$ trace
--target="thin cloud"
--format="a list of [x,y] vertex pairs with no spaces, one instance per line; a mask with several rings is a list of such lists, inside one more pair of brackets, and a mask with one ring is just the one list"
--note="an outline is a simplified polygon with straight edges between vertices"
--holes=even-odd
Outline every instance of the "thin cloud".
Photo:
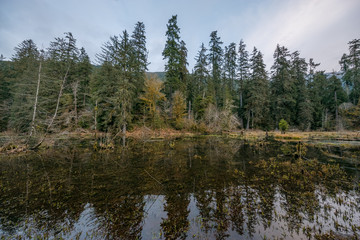
[[292,51],[299,50],[304,58],[312,58],[321,63],[322,69],[329,71],[339,68],[338,61],[342,54],[347,51],[347,42],[355,38],[360,38],[358,28],[360,21],[360,0],[259,0],[255,1],[235,0],[222,1],[218,0],[177,1],[173,0],[135,0],[131,1],[121,0],[80,0],[76,1],[70,0],[59,1],[41,0],[28,1],[24,0],[0,1],[0,53],[9,59],[13,53],[14,47],[22,41],[29,38],[33,39],[40,47],[46,47],[56,37],[63,36],[64,32],[72,32],[77,39],[79,46],[84,47],[94,62],[96,53],[100,53],[102,44],[108,40],[111,35],[120,35],[125,28],[131,33],[136,22],[141,20],[146,25],[147,45],[149,51],[150,71],[164,71],[164,63],[161,53],[165,44],[166,24],[171,15],[178,14],[178,24],[181,29],[181,38],[187,43],[189,67],[190,71],[194,64],[194,59],[202,42],[208,46],[210,32],[218,29],[219,35],[224,42],[224,46],[232,42],[238,43],[243,38],[251,52],[253,45],[263,52],[268,69],[271,65],[273,52],[277,43],[286,46]]

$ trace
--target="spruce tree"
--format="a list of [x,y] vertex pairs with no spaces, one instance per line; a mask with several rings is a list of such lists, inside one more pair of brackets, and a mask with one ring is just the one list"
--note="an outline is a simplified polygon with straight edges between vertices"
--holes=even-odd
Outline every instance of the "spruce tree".
[[238,115],[240,119],[240,125],[242,129],[244,126],[245,111],[244,107],[245,103],[244,104],[245,88],[246,84],[249,78],[249,68],[250,68],[249,64],[248,53],[246,49],[246,44],[245,44],[242,39],[239,44],[238,55],[238,60],[237,67],[238,65],[237,74],[237,85],[238,89],[239,101]]
[[227,89],[232,97],[235,97],[236,88],[235,81],[236,83],[237,63],[237,59],[236,44],[234,43],[230,43],[228,47],[225,47],[224,62],[224,69],[225,79],[224,83],[225,83],[224,89]]
[[221,106],[223,102],[222,95],[222,74],[223,54],[223,50],[221,46],[223,43],[217,35],[217,31],[214,31],[210,34],[209,51],[208,57],[209,59],[211,77],[211,81],[209,84],[209,89],[208,87],[209,95],[214,99],[217,106]]
[[207,55],[207,50],[202,42],[199,52],[195,58],[196,62],[194,66],[194,70],[192,75],[193,83],[192,87],[194,94],[194,111],[197,118],[202,118],[207,107],[209,102],[209,97],[205,94],[208,93],[209,72],[208,67],[209,65]]
[[309,95],[309,99],[311,99],[311,107],[313,110],[312,119],[312,123],[311,128],[314,129],[322,128],[323,126],[323,120],[325,117],[325,96],[324,91],[326,88],[327,84],[327,80],[325,75],[323,71],[316,71],[313,76],[311,81],[308,86]]
[[284,119],[292,125],[295,117],[295,108],[296,104],[295,91],[295,86],[294,81],[291,75],[291,69],[290,54],[287,48],[277,45],[276,49],[274,53],[274,63],[271,69],[271,106],[275,127],[280,119]]
[[[99,126],[104,130],[110,131],[115,133],[122,131],[125,135],[128,125],[132,119],[132,115],[131,111],[134,103],[135,81],[133,69],[135,58],[135,53],[133,45],[126,30],[125,30],[120,37],[115,36],[110,38],[110,41],[109,41],[103,45],[102,52],[98,57],[98,61],[102,64],[100,69],[96,75],[92,84],[93,92],[99,107],[100,106],[104,109],[97,114]],[[99,90],[95,88],[99,86]]]
[[296,51],[291,54],[291,71],[295,86],[296,92],[296,117],[294,123],[302,130],[308,130],[311,128],[312,116],[312,111],[313,111],[309,97],[306,76],[307,78],[307,71],[308,65],[304,58],[300,58],[300,52]]
[[21,43],[15,48],[15,53],[12,59],[13,63],[15,76],[14,75],[12,90],[13,88],[13,101],[11,107],[11,113],[9,121],[9,126],[10,128],[20,132],[29,131],[33,112],[33,107],[35,98],[37,82],[37,77],[38,73],[40,52],[38,51],[37,47],[33,41],[30,38],[29,40],[25,40]]
[[251,72],[250,74],[250,78],[247,84],[247,93],[246,104],[245,108],[247,112],[247,124],[246,128],[249,129],[251,124],[251,128],[268,128],[268,100],[269,84],[266,71],[266,67],[263,61],[263,54],[254,47],[251,57],[250,62],[250,68]]
[[12,69],[12,65],[11,62],[5,61],[5,59],[1,54],[0,59],[0,132],[3,131],[7,130],[8,125],[9,121],[11,104],[13,99],[13,93],[9,90],[13,89],[13,81],[12,80],[14,72]]
[[169,20],[167,26],[167,30],[166,35],[167,39],[166,42],[165,47],[162,53],[164,60],[166,60],[165,69],[165,78],[166,76],[165,85],[165,91],[167,96],[171,97],[172,93],[177,90],[184,91],[186,87],[186,83],[182,82],[181,75],[182,70],[184,62],[181,63],[184,56],[184,51],[182,52],[181,48],[180,33],[180,29],[177,25],[177,15],[173,15]]
[[[181,40],[180,43],[180,52],[179,71],[179,75],[180,81],[185,87],[189,86],[188,79],[189,81],[188,77],[189,73],[187,68],[188,64],[187,59],[188,50],[187,50],[185,42]],[[187,96],[188,101],[190,98],[191,100],[191,95],[190,97],[188,93]],[[185,92],[186,88],[184,89],[179,89],[183,92]]]
[[70,32],[67,32],[63,38],[59,37],[50,43],[50,47],[48,49],[45,70],[45,74],[46,76],[41,83],[40,94],[45,101],[40,101],[40,104],[46,111],[43,117],[45,119],[49,119],[44,126],[46,131],[50,130],[50,128],[54,126],[58,129],[64,127],[68,127],[72,124],[76,123],[75,93],[74,88],[75,85],[78,80],[77,75],[77,69],[76,65],[79,59],[79,50],[76,45],[76,40]]
[[207,49],[205,47],[203,43],[202,44],[198,53],[195,59],[196,62],[194,66],[194,70],[193,74],[195,85],[197,95],[200,95],[205,96],[205,93],[208,82],[209,77],[208,62],[207,56],[206,53]]
[[350,101],[355,105],[357,104],[360,99],[360,39],[354,39],[348,43],[349,45],[349,54],[345,54],[343,55],[341,61],[340,59],[341,68],[344,73],[344,77],[345,83],[349,86],[351,90],[350,95]]
[[148,69],[148,52],[146,47],[146,43],[145,26],[143,22],[137,22],[135,26],[135,28],[131,36],[131,40],[134,51],[134,62],[133,66],[134,78],[134,84],[136,91],[136,95],[143,89],[144,85],[145,77],[145,73]]

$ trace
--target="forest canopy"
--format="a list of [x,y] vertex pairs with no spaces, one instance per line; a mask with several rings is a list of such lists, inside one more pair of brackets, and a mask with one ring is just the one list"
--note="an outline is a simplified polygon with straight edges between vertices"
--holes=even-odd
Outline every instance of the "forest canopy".
[[164,73],[152,74],[148,72],[148,55],[144,22],[137,22],[131,34],[126,29],[120,35],[112,36],[102,46],[93,65],[84,48],[78,46],[75,36],[69,32],[53,40],[47,49],[40,49],[31,39],[27,39],[17,45],[10,61],[0,58],[0,131],[11,131],[30,134],[68,130],[72,131],[79,128],[114,133],[124,132],[136,126],[146,126],[152,128],[161,128],[168,127],[198,131],[228,131],[238,129],[255,129],[272,130],[278,128],[280,120],[286,121],[292,128],[300,130],[332,130],[355,129],[360,127],[360,39],[351,40],[348,44],[349,51],[339,59],[341,72],[326,73],[317,69],[319,62],[301,57],[300,51],[290,51],[287,47],[278,45],[274,48],[273,63],[268,72],[261,51],[255,47],[250,50],[241,38],[225,47],[217,31],[210,32],[208,43],[200,43],[193,70],[188,68],[188,51],[177,22],[177,15],[173,15],[167,23],[166,40],[162,54],[165,61]]

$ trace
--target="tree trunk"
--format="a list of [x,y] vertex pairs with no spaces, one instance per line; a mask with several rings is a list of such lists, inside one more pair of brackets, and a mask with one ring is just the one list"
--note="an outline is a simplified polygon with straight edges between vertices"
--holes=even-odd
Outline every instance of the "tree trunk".
[[254,129],[254,113],[251,109],[250,113],[251,112],[252,121],[251,124],[252,129]]
[[33,150],[37,148],[41,145],[45,138],[55,119],[56,118],[59,107],[60,101],[63,91],[65,85],[69,70],[70,66],[68,66],[67,70],[64,76],[60,89],[58,96],[57,103],[56,107],[55,112],[46,130],[42,139],[38,144],[31,148]]
[[248,109],[247,120],[247,124],[246,129],[249,130],[249,129],[250,125],[249,127],[250,123],[250,112]]
[[34,108],[32,120],[30,133],[29,136],[30,137],[32,136],[33,132],[35,127],[34,127],[36,115],[37,104],[38,100],[38,96],[40,83],[41,75],[42,62],[40,60],[40,63],[38,73],[38,77],[36,93],[35,97]]
[[335,106],[335,121],[336,127],[335,125],[336,131],[339,131],[340,128],[339,123],[338,111],[337,100],[337,94],[335,90],[334,94]]
[[191,101],[189,101],[188,110],[188,119],[191,119]]
[[[240,112],[242,112],[243,104],[243,94],[241,90],[240,93],[240,97],[239,95],[240,101]],[[243,116],[240,116],[240,126],[242,130],[244,127],[244,125]]]
[[96,105],[94,113],[95,117],[94,115],[94,123],[95,127],[94,125],[95,132],[97,129],[97,114],[98,104],[98,100],[96,100]]
[[75,81],[72,85],[72,87],[74,98],[74,104],[75,120],[75,127],[79,126],[78,125],[78,118],[77,103],[77,97],[78,87],[79,83],[77,79],[76,82]]

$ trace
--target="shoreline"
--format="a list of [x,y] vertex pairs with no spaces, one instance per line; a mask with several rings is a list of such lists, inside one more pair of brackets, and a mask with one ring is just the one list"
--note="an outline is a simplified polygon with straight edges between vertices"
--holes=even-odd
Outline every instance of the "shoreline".
[[[310,132],[288,132],[283,134],[279,131],[271,131],[267,132],[259,130],[242,130],[218,133],[202,133],[186,131],[181,131],[168,128],[162,129],[152,129],[144,127],[139,128],[135,128],[126,133],[126,139],[130,139],[138,141],[155,140],[169,140],[181,138],[220,137],[236,139],[240,139],[248,141],[265,141],[263,140],[287,141],[360,141],[360,132],[356,131],[328,132],[322,132],[318,131]],[[113,148],[117,145],[115,140],[121,139],[123,135],[114,136],[103,132],[98,132],[78,129],[74,131],[65,131],[58,133],[48,135],[41,148],[44,149],[55,147],[56,143],[63,140],[97,140],[94,142],[99,142],[101,148]],[[16,153],[29,151],[29,144],[27,144],[28,136],[26,135],[21,135],[9,132],[2,132],[0,135],[0,154]],[[36,138],[32,138],[32,141],[36,141]],[[102,146],[101,142],[106,142]]]

